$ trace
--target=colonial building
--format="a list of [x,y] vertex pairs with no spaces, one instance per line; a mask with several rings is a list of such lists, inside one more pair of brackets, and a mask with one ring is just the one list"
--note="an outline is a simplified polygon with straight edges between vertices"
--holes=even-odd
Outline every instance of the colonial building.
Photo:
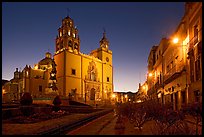
[[6,83],[4,84],[2,84],[2,103],[13,102],[19,101],[20,97],[21,94],[20,94],[23,89],[22,84],[23,86],[22,81],[23,83],[22,76],[23,78],[22,72],[19,71],[17,67],[15,73],[14,71],[14,75],[13,79],[9,80],[11,81],[6,81]]
[[80,40],[77,29],[74,25],[73,20],[69,17],[67,17],[62,20],[62,25],[58,30],[58,34],[56,40],[55,52],[52,59],[51,53],[47,52],[44,59],[40,60],[33,68],[26,65],[22,72],[17,70],[14,74],[14,79],[9,82],[12,82],[12,86],[4,86],[4,93],[11,93],[8,95],[12,96],[12,100],[18,100],[23,92],[30,92],[35,101],[36,99],[40,99],[40,100],[49,98],[53,99],[54,96],[59,95],[64,99],[69,99],[93,105],[96,104],[102,104],[105,102],[110,104],[112,92],[113,92],[113,75],[112,56],[112,52],[109,48],[109,42],[104,31],[102,38],[99,43],[99,47],[95,50],[91,51],[89,55],[83,54],[80,50]]
[[202,102],[202,2],[187,2],[186,5],[186,9],[185,16],[186,24],[187,28],[188,28],[186,32],[188,36],[187,37],[188,42],[187,51],[187,66],[188,64],[187,74],[189,79],[188,80],[188,100],[187,100],[189,103],[194,102],[198,102],[198,101]]
[[105,100],[109,99],[113,91],[113,75],[112,56],[112,52],[109,48],[109,42],[106,37],[106,33],[104,32],[98,49],[94,50],[88,55],[81,53],[80,48],[80,40],[77,29],[74,25],[73,20],[69,17],[67,17],[62,20],[62,25],[58,30],[58,34],[56,38],[56,51],[54,57],[56,63],[57,73],[57,78],[58,88],[59,94],[65,97],[70,97],[75,100],[88,103],[90,104],[101,103]]
[[197,102],[202,102],[202,55],[202,2],[187,2],[185,5],[185,13],[174,33],[167,39],[165,38],[162,39],[159,45],[153,46],[149,55],[148,62],[148,74],[147,78],[148,90],[148,96],[155,97],[163,104],[171,103],[174,110],[179,110],[183,106]]

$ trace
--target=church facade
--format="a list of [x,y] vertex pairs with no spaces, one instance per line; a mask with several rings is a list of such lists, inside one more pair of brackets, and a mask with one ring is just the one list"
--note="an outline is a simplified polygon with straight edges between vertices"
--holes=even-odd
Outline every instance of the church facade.
[[74,27],[74,21],[69,17],[67,17],[62,20],[62,25],[58,30],[58,34],[56,40],[56,51],[54,55],[54,59],[56,63],[56,68],[57,72],[56,76],[57,80],[57,85],[59,94],[65,97],[68,97],[74,100],[91,104],[97,104],[104,103],[104,101],[109,101],[111,95],[113,91],[113,75],[112,56],[112,52],[109,48],[109,42],[104,31],[102,38],[99,43],[100,44],[98,48],[92,51],[91,51],[89,55],[81,53],[80,50],[80,41],[77,28]]
[[[27,65],[22,71],[18,71],[18,68],[14,74],[14,78],[6,84],[1,89],[5,91],[3,97],[5,97],[7,102],[14,100],[18,101],[23,92],[30,92],[35,102],[38,100],[48,99],[53,99],[56,95],[60,95],[64,99],[69,99],[80,102],[92,105],[98,104],[102,104],[107,103],[111,101],[111,96],[113,92],[113,75],[112,56],[112,52],[109,48],[109,42],[104,31],[102,38],[99,43],[99,47],[95,50],[91,51],[89,55],[83,54],[80,50],[80,41],[77,28],[74,25],[74,21],[69,17],[67,17],[62,20],[62,25],[58,30],[58,34],[56,38],[55,52],[53,56],[48,51],[45,55],[45,57],[32,67]],[[14,89],[10,87],[15,87],[15,91],[9,89]],[[44,102],[50,102],[49,100]]]

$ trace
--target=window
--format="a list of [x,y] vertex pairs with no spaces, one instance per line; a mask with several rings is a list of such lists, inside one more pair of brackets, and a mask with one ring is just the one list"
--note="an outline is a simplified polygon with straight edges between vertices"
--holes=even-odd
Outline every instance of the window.
[[160,72],[159,79],[161,85],[162,82],[162,74],[161,73],[163,72]]
[[68,46],[72,48],[72,42],[70,40],[68,43]]
[[191,58],[190,60],[190,78],[191,82],[194,82],[194,62]]
[[172,60],[171,62],[171,67],[169,68],[173,68],[174,65]]
[[60,30],[59,36],[61,37],[62,36],[62,32]]
[[201,76],[200,70],[201,72],[200,67],[200,58],[199,56],[198,60],[195,61],[195,71],[196,75],[195,73],[196,79],[197,80],[195,81],[200,80]]
[[173,94],[171,94],[171,104],[172,106],[171,106],[173,110],[173,101],[174,101],[173,98]]
[[26,77],[28,77],[28,73],[29,74],[27,70],[26,72]]
[[186,97],[185,99],[186,95],[186,92],[184,90],[182,93],[181,91],[182,100],[182,104],[186,104],[185,103]]
[[74,69],[72,69],[72,75],[76,75],[76,70]]
[[78,49],[78,46],[75,42],[74,49]]
[[68,34],[70,37],[70,31],[69,29]]
[[39,89],[39,91],[42,92],[42,86],[40,84]]
[[64,48],[63,47],[63,43],[61,41],[60,45],[60,49]]
[[109,77],[107,77],[107,82],[109,82]]
[[198,41],[198,26],[196,24],[194,27],[194,43],[195,45]]
[[172,85],[172,93],[174,91],[174,87]]
[[169,70],[169,64],[167,67],[167,73]]
[[194,92],[195,102],[198,102],[199,100],[200,92],[201,91],[197,90],[195,91]]

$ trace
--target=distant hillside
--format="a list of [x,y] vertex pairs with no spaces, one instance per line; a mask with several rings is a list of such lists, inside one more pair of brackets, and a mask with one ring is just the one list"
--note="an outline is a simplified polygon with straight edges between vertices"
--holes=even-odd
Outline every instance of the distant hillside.
[[6,83],[10,81],[8,80],[6,80],[2,79],[2,86]]

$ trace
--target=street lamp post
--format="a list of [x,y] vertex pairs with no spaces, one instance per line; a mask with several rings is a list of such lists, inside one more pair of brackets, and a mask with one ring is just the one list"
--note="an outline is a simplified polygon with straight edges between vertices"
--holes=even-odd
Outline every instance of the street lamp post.
[[[181,53],[182,57],[182,60],[186,74],[185,81],[186,79],[185,87],[186,93],[186,95],[188,90],[187,85],[188,85],[187,78],[187,62],[185,54],[186,56],[186,52],[184,54],[184,50],[183,52],[184,48],[185,45],[184,44],[180,42],[180,44],[181,45],[177,45],[175,46],[182,47]],[[173,40],[174,45],[175,44],[179,44],[179,40],[180,41],[179,38],[175,37]],[[186,48],[184,49],[186,50]],[[181,89],[182,91],[182,88]]]

